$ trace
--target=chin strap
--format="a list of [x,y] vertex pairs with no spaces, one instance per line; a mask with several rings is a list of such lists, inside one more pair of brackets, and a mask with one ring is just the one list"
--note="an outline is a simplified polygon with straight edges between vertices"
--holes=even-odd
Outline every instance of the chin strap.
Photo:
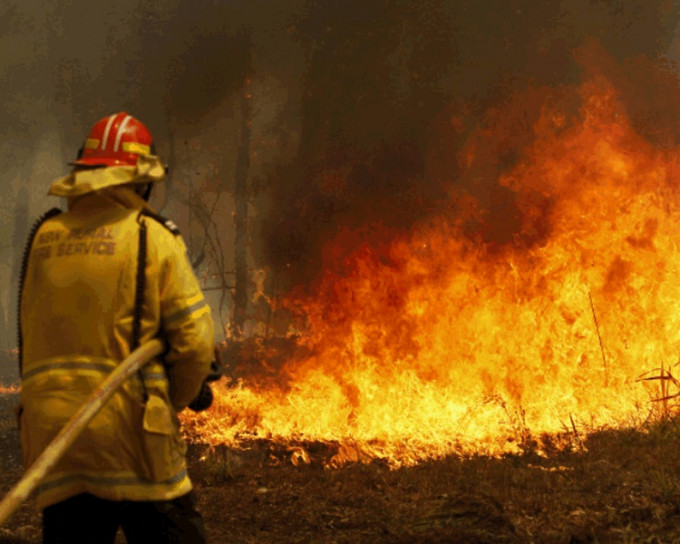
[[145,202],[148,202],[152,191],[153,185],[152,183],[145,183],[146,187],[144,188],[143,192],[137,193],[142,197]]

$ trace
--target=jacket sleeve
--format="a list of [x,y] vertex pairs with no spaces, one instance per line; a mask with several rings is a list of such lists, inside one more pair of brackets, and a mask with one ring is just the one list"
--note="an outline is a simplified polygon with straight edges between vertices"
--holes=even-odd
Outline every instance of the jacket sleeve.
[[165,356],[165,362],[170,384],[170,399],[177,412],[187,406],[198,394],[202,384],[209,372],[214,355],[214,331],[211,311],[206,301],[187,257],[184,244],[180,236],[176,235],[170,238],[164,237],[165,242],[162,247],[158,273],[161,321],[161,327],[168,344],[168,350]]

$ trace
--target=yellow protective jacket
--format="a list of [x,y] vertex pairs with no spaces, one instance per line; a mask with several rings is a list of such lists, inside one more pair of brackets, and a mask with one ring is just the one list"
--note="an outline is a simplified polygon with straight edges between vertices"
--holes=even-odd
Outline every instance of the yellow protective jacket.
[[146,224],[147,236],[144,291],[140,325],[140,344],[159,336],[170,346],[166,353],[123,384],[35,491],[39,509],[84,492],[109,500],[170,500],[192,489],[185,462],[186,447],[180,434],[176,413],[192,401],[209,371],[214,352],[213,325],[210,311],[186,256],[184,243],[175,228],[150,212],[146,203],[130,189],[110,180],[135,179],[135,173],[104,168],[86,172],[81,184],[74,175],[55,182],[50,193],[69,197],[69,211],[46,220],[34,234],[23,277],[20,310],[20,336],[22,370],[20,424],[24,466],[29,467],[99,384],[131,351],[140,224]]

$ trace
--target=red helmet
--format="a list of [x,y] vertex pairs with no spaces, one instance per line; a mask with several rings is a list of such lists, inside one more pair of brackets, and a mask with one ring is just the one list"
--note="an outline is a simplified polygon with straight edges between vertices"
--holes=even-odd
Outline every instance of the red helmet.
[[139,155],[151,155],[152,137],[148,130],[139,120],[124,112],[119,112],[99,120],[92,128],[77,158],[72,164],[91,166],[136,166]]

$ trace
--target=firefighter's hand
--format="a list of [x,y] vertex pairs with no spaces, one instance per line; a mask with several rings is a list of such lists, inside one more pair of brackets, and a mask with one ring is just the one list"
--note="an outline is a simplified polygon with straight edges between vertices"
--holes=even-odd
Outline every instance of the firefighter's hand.
[[203,383],[200,391],[196,398],[188,405],[189,409],[195,412],[200,412],[208,409],[211,405],[213,401],[213,394],[210,386],[206,379]]

